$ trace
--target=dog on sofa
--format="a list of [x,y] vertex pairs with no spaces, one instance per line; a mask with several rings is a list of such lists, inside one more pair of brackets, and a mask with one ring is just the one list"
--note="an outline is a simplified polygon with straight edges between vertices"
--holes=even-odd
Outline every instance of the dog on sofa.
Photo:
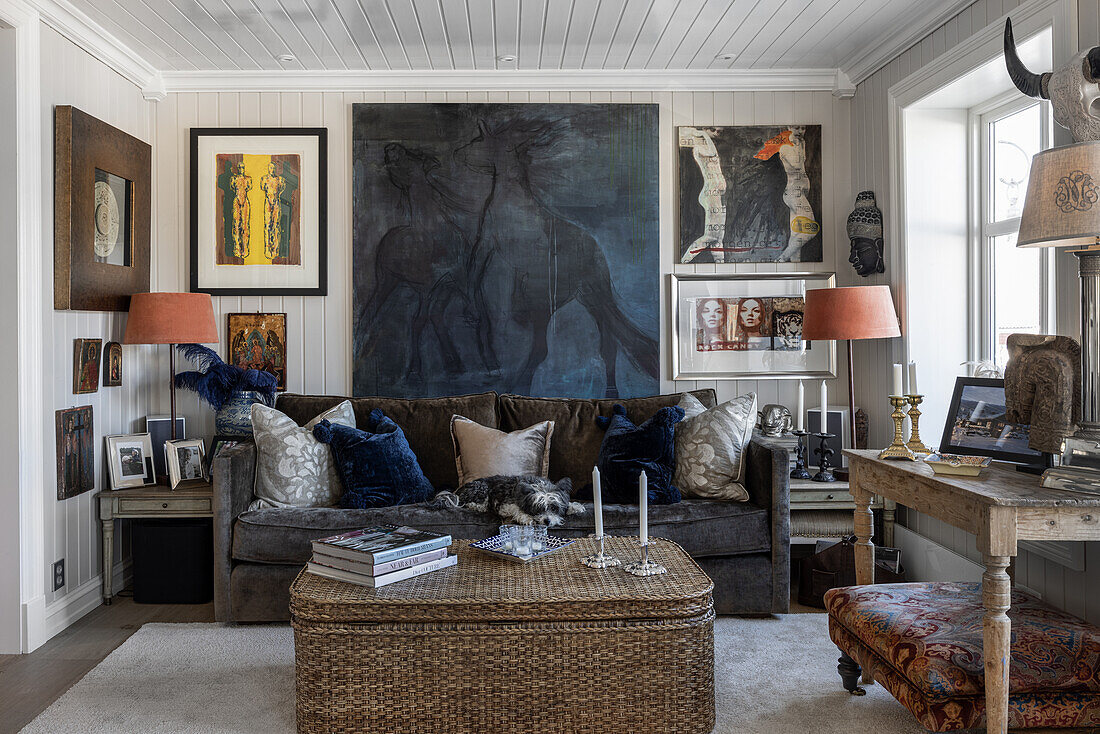
[[585,508],[579,503],[570,501],[572,486],[570,478],[564,478],[555,483],[547,478],[531,475],[516,476],[494,476],[473,480],[460,487],[457,492],[443,491],[436,494],[435,501],[439,506],[462,507],[478,512],[493,512],[504,522],[511,524],[556,526],[562,523],[566,515],[582,514]]

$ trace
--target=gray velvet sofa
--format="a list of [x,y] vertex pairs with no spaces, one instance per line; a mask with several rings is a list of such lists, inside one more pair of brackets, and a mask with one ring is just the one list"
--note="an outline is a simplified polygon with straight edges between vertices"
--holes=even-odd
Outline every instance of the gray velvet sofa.
[[[215,572],[215,610],[218,621],[248,622],[281,621],[289,618],[289,585],[311,555],[311,540],[379,523],[401,524],[450,534],[456,538],[480,539],[495,534],[499,521],[490,515],[420,504],[360,510],[330,508],[247,510],[253,498],[255,446],[249,441],[220,453],[213,463]],[[650,506],[650,536],[668,538],[685,548],[713,580],[716,612],[728,614],[779,613],[789,611],[789,485],[786,449],[755,437],[747,452],[745,485],[751,498],[747,502],[689,499],[677,504]],[[597,415],[610,415],[614,404],[621,403],[635,422],[647,420],[659,407],[677,404],[680,395],[618,400],[547,399],[487,393],[430,399],[354,398],[357,417],[380,407],[402,427],[429,480],[438,488],[453,487],[457,481],[448,421],[456,413],[509,432],[549,418],[556,421],[551,446],[550,477],[555,480],[568,475],[577,488],[588,482],[602,435],[594,420]],[[280,395],[276,406],[301,424],[345,398],[329,396]],[[604,505],[605,531],[613,536],[637,533],[637,507],[629,505]],[[586,514],[572,517],[552,532],[565,536],[584,536],[594,532],[590,503]],[[713,389],[693,392],[707,407],[715,404]]]

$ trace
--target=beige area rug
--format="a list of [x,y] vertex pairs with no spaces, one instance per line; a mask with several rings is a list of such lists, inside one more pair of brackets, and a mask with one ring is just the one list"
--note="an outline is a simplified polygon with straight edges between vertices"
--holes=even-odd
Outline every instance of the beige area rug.
[[[147,624],[28,726],[23,732],[38,734],[107,732],[272,734],[295,731],[292,633],[288,626],[226,626],[215,624]],[[716,734],[848,734],[852,732],[917,733],[926,731],[879,685],[869,686],[865,697],[853,697],[843,691],[836,668],[837,651],[828,638],[825,614],[794,614],[762,619],[720,617],[716,623]]]

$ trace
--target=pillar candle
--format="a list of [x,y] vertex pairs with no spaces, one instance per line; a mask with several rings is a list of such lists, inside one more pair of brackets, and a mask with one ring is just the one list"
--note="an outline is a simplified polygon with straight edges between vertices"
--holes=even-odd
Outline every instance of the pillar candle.
[[639,536],[640,542],[643,546],[648,544],[648,494],[647,477],[646,473],[642,471],[639,478],[639,518],[640,516]]
[[595,531],[597,538],[603,537],[604,533],[602,511],[602,499],[601,480],[598,468],[594,466],[592,476],[595,525]]
[[903,374],[902,365],[896,362],[893,366],[892,396],[900,396],[904,394],[903,381]]
[[827,423],[828,406],[827,384],[825,380],[821,380],[820,396],[821,400],[820,417],[820,422],[819,433],[827,433],[828,421]]
[[798,384],[797,399],[796,424],[796,430],[800,431],[804,430],[805,398],[804,383],[800,380]]
[[916,364],[914,360],[909,362],[908,368],[909,390],[907,394],[918,395]]

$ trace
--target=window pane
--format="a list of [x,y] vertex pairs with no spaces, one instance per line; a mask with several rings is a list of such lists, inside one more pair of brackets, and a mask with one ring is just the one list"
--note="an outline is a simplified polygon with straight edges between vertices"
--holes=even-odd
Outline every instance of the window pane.
[[1041,134],[1041,106],[1037,103],[992,123],[991,128],[993,167],[993,190],[992,205],[994,222],[1021,216],[1032,157],[1040,150]]
[[994,319],[995,338],[994,342],[996,363],[1003,366],[1007,364],[1008,358],[1006,343],[1008,335],[1014,333],[1041,333],[1043,311],[1041,277],[1041,248],[1016,248],[1017,234],[993,237],[992,257],[995,306]]

